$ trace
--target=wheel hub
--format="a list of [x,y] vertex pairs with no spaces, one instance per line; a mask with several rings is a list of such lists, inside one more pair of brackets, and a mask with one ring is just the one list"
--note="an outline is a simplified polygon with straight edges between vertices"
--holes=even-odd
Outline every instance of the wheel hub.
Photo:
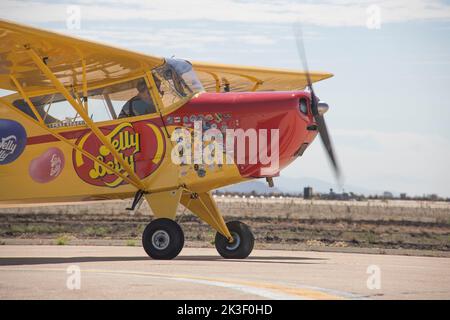
[[226,249],[232,251],[237,250],[235,249],[239,248],[241,241],[240,237],[237,233],[233,232],[231,232],[231,234],[233,238],[233,242],[229,243],[230,244],[226,246]]
[[152,236],[151,240],[154,247],[159,250],[163,250],[167,248],[169,245],[170,241],[170,237],[168,233],[166,231],[162,230],[157,230]]

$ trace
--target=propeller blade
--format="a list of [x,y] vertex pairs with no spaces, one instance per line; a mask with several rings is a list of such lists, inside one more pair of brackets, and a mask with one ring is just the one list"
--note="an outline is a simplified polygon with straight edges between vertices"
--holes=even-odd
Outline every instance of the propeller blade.
[[340,168],[337,162],[337,159],[335,155],[329,134],[327,128],[324,117],[321,115],[316,115],[315,118],[318,128],[319,134],[321,138],[323,145],[325,148],[330,161],[333,167],[335,175],[338,181],[339,181],[341,177],[341,173]]
[[323,115],[319,114],[318,110],[318,106],[319,98],[315,94],[313,87],[306,56],[306,52],[305,48],[302,27],[299,21],[294,24],[294,30],[298,54],[299,58],[303,65],[303,68],[306,74],[307,83],[311,96],[311,109],[318,128],[319,134],[335,173],[336,178],[340,184],[341,173],[333,148],[331,141]]
[[303,37],[303,31],[300,22],[297,22],[294,26],[294,31],[297,49],[297,52],[299,56],[299,58],[303,66],[304,72],[305,70],[307,80],[307,84],[310,89],[312,89],[312,83],[309,71],[308,63],[306,57],[306,52]]
[[315,95],[310,74],[307,60],[302,27],[299,21],[294,25],[295,41],[296,39],[297,51],[298,55],[301,62],[306,75],[307,82],[307,86],[311,94],[311,106],[312,112],[314,116],[318,115],[318,111],[317,106],[318,100]]

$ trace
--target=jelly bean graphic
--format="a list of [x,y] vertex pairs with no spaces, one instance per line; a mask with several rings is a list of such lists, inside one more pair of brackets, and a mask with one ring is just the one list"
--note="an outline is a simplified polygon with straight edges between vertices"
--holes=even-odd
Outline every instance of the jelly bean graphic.
[[7,119],[0,119],[0,165],[8,164],[14,161],[21,155],[25,148],[27,139],[26,131],[21,124],[15,121]]
[[47,183],[54,180],[59,176],[62,171],[64,167],[65,161],[64,155],[60,149],[52,147],[47,150],[40,156],[32,160],[29,167],[29,173],[31,177],[35,182],[42,183]]

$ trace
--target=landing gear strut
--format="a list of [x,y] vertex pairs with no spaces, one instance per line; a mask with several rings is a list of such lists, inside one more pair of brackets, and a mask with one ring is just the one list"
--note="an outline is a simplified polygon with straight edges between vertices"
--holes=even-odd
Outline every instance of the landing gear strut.
[[227,226],[233,238],[233,242],[230,243],[221,233],[217,233],[215,239],[215,245],[218,252],[221,256],[227,259],[243,259],[249,256],[253,249],[254,245],[254,237],[249,227],[245,224],[239,221],[232,221],[227,223]]
[[142,242],[144,249],[148,255],[154,259],[165,260],[169,260],[175,258],[181,251],[184,245],[184,234],[178,223],[170,219],[165,218],[161,218],[155,220],[148,224],[143,233]]

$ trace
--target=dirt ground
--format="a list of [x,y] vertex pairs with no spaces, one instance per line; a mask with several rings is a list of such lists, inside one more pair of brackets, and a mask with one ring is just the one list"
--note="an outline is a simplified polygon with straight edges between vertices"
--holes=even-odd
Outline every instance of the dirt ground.
[[[301,250],[310,249],[344,251],[367,249],[362,251],[391,252],[402,254],[411,254],[450,256],[450,205],[446,203],[374,202],[361,203],[357,202],[309,201],[299,199],[243,198],[217,198],[218,205],[224,215],[226,221],[239,220],[251,226],[256,238],[256,247],[262,249],[278,249]],[[30,206],[0,206],[0,245],[20,242],[64,244],[107,244],[140,245],[140,238],[143,230],[152,217],[147,206],[142,206],[134,215],[124,209],[129,205],[128,201],[92,202],[80,205],[69,204]],[[184,229],[187,245],[207,247],[213,246],[215,233],[210,227],[188,212],[180,208],[177,220]]]

